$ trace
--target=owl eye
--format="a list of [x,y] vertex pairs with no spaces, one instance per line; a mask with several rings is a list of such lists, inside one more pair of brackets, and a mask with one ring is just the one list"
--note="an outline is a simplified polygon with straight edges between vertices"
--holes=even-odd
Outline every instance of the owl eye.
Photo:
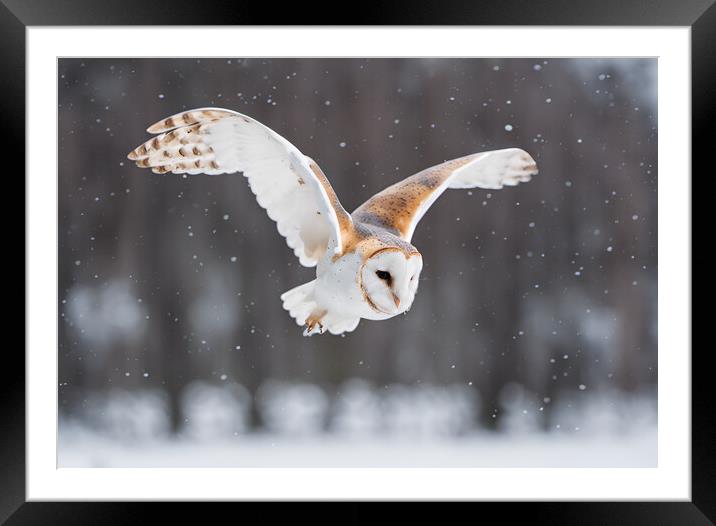
[[390,273],[386,271],[379,270],[375,272],[378,278],[386,281],[390,281],[391,277]]

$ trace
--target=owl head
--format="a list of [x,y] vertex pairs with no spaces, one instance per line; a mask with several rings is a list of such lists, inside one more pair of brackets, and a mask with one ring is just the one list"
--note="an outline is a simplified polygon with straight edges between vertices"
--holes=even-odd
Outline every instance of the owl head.
[[372,309],[388,317],[408,311],[411,306],[418,288],[419,276],[422,269],[422,256],[416,251],[410,252],[397,248],[388,247],[377,250],[367,258],[361,269],[360,275],[362,292],[366,300]]

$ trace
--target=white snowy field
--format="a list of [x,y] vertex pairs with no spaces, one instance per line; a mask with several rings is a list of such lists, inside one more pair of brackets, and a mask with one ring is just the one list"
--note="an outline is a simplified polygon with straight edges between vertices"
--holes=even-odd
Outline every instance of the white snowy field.
[[[247,426],[247,397],[238,384],[211,385],[204,382],[193,383],[184,393],[182,430],[176,435],[169,431],[165,397],[159,391],[118,391],[88,397],[83,418],[63,416],[59,421],[58,467],[655,467],[657,462],[657,422],[655,398],[609,394],[587,396],[579,402],[555,403],[549,432],[539,427],[538,421],[547,402],[530,395],[516,385],[504,399],[504,413],[497,432],[487,432],[474,424],[477,400],[473,392],[459,386],[394,386],[381,392],[358,380],[344,384],[337,402],[330,405],[326,394],[316,385],[271,383],[264,387],[259,398],[266,431],[250,432]],[[330,432],[325,429],[326,415],[333,414]]]
[[656,427],[623,434],[590,435],[547,433],[504,435],[478,432],[460,437],[362,437],[334,435],[322,435],[294,438],[269,434],[245,435],[217,441],[205,441],[185,439],[146,440],[137,442],[117,441],[79,427],[69,427],[62,432],[58,449],[58,467],[655,467],[657,460],[657,438]]

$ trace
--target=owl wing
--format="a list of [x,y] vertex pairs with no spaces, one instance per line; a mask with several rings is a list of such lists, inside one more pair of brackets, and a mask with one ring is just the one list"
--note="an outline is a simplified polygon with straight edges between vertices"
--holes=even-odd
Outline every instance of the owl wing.
[[538,174],[536,163],[528,153],[520,149],[511,148],[500,150],[478,153],[447,161],[417,173],[389,187],[372,197],[352,213],[352,217],[357,222],[367,223],[385,228],[409,242],[417,224],[434,201],[448,188],[470,188],[499,189],[505,186],[513,186],[530,180],[532,175]]
[[234,111],[216,108],[203,108],[180,113],[158,122],[146,129],[150,133],[159,134],[130,152],[128,158],[135,161],[138,166],[150,168],[156,173],[196,174],[203,173],[209,175],[240,172],[246,177],[259,205],[266,209],[269,217],[276,222],[279,233],[286,238],[287,243],[304,266],[315,266],[333,238],[337,254],[342,250],[342,233],[352,228],[351,218],[343,208],[330,184],[318,165],[285,139],[258,121]]

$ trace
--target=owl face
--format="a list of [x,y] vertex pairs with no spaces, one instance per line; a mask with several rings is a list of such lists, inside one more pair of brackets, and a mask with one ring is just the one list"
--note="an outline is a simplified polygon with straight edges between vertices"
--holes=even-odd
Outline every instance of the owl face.
[[385,248],[376,252],[366,260],[361,269],[361,287],[365,298],[372,309],[389,317],[407,311],[411,306],[418,288],[419,276],[422,269],[422,256],[417,252],[410,254],[396,248]]

